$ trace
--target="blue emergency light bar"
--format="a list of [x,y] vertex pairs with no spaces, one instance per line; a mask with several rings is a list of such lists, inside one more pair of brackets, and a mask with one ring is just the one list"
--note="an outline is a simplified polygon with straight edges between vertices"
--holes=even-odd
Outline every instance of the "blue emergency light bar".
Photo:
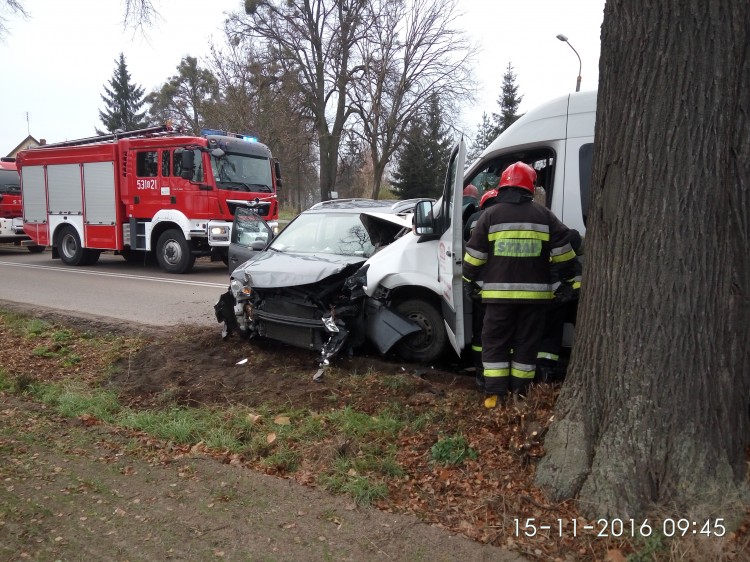
[[214,129],[201,129],[201,135],[205,137],[210,135],[231,137],[235,138],[239,138],[247,142],[258,142],[258,138],[254,136],[245,135],[236,133]]

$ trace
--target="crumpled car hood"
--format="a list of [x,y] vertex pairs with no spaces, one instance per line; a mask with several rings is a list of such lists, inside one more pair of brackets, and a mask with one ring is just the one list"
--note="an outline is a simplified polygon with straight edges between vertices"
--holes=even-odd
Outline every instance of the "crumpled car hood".
[[252,288],[265,289],[304,285],[315,283],[340,272],[346,268],[356,264],[363,264],[367,259],[362,256],[341,256],[333,254],[307,254],[287,252],[283,253],[267,249],[233,271],[232,277],[245,283],[245,275],[249,276],[249,284]]

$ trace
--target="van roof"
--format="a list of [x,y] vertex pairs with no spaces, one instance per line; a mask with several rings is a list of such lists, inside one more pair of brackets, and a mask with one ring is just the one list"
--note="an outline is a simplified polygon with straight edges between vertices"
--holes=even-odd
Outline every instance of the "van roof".
[[541,141],[549,141],[565,138],[567,132],[566,128],[567,124],[566,115],[577,113],[595,112],[597,91],[586,91],[568,94],[553,99],[529,111],[523,115],[489,145],[479,158],[483,160],[486,155],[511,146],[521,147],[526,144],[532,143],[537,144]]

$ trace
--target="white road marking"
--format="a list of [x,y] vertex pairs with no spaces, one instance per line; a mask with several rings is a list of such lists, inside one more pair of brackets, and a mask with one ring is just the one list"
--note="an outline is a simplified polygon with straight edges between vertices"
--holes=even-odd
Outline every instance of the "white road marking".
[[226,288],[229,284],[229,279],[225,284],[208,282],[155,277],[151,277],[139,275],[125,274],[86,270],[77,269],[72,267],[63,267],[49,266],[30,264],[24,264],[12,262],[0,261],[0,265],[35,269],[52,270],[68,273],[99,276],[149,281],[154,282],[199,286],[205,287]]

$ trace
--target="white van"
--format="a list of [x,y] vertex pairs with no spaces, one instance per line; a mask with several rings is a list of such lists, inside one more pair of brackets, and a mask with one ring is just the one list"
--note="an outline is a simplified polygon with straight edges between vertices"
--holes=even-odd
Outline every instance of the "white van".
[[464,302],[461,277],[463,252],[462,195],[464,186],[473,183],[482,192],[497,186],[499,175],[511,162],[522,161],[536,168],[537,182],[546,191],[546,204],[562,222],[584,235],[589,205],[596,105],[596,91],[573,93],[552,100],[526,113],[498,137],[464,173],[466,148],[462,139],[452,152],[442,198],[434,203],[423,201],[416,206],[414,221],[414,231],[381,250],[368,260],[366,294],[401,310],[409,310],[409,318],[421,326],[423,331],[406,337],[397,344],[399,354],[412,360],[430,362],[438,358],[449,340],[458,355],[471,339],[470,305]]

